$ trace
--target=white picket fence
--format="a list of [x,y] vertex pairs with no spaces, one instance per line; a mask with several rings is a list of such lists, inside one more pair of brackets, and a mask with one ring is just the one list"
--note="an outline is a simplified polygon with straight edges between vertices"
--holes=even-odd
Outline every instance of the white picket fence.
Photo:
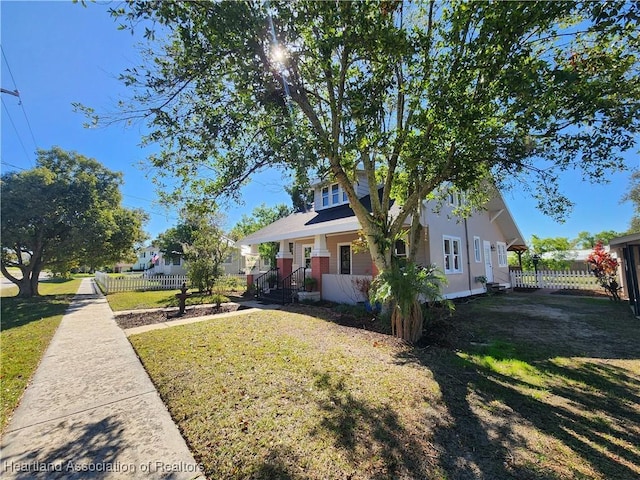
[[183,283],[190,284],[186,275],[161,275],[153,277],[147,277],[124,275],[117,277],[112,277],[103,272],[95,272],[95,280],[105,294],[128,291],[166,290],[175,290],[180,289]]
[[538,288],[561,289],[581,289],[590,290],[600,288],[596,276],[587,271],[538,271],[537,274],[532,271],[510,271],[512,288]]
[[[179,290],[184,282],[190,287],[190,283],[186,275],[160,275],[147,277],[128,275],[122,275],[117,277],[113,277],[103,272],[95,272],[95,280],[105,294],[128,291],[167,290]],[[242,285],[246,285],[246,275],[242,274],[228,274],[220,278],[222,280],[232,278],[239,280]]]

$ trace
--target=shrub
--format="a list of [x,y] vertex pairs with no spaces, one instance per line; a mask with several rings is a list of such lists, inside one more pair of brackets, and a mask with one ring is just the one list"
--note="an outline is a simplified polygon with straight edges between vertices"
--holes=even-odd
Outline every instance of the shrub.
[[619,291],[622,290],[617,281],[617,270],[619,265],[618,260],[612,257],[604,248],[601,241],[598,241],[593,251],[589,256],[587,261],[591,267],[593,273],[597,278],[598,282],[605,290],[612,300],[620,301]]
[[390,305],[392,334],[413,344],[422,336],[423,326],[423,320],[422,307],[420,302],[423,298],[429,305],[435,302],[441,302],[450,309],[454,306],[442,297],[442,289],[446,282],[446,278],[434,264],[427,267],[422,267],[410,261],[398,261],[393,263],[391,268],[381,272],[372,282],[370,298],[371,304],[378,302]]

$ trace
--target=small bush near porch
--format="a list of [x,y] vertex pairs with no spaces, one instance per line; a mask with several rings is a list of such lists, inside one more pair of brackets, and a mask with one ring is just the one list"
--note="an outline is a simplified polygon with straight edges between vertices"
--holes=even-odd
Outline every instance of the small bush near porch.
[[552,296],[515,294],[482,298],[458,306],[448,325],[447,347],[432,345],[423,348],[411,347],[387,335],[336,324],[339,315],[322,308],[298,307],[283,311],[267,311],[150,332],[129,337],[199,462],[204,464],[208,478],[340,478],[509,479],[637,479],[640,475],[640,411],[640,324],[625,307],[605,300]]

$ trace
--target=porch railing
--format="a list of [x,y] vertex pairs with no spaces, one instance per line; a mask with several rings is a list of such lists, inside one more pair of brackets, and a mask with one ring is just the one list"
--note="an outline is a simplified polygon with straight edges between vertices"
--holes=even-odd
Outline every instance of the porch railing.
[[257,277],[254,281],[256,296],[258,298],[262,297],[268,292],[272,289],[277,287],[280,279],[279,270],[277,267],[275,267]]
[[300,267],[287,276],[283,277],[279,285],[280,289],[282,292],[282,304],[291,303],[293,302],[298,292],[305,290],[305,271],[308,270],[304,267]]

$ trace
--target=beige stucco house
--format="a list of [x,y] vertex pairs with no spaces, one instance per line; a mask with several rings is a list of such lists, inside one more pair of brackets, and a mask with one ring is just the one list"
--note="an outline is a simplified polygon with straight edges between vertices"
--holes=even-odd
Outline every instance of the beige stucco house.
[[[299,269],[306,269],[305,275],[315,278],[322,299],[343,303],[355,303],[365,299],[358,288],[359,281],[375,276],[376,269],[369,254],[354,251],[352,243],[357,237],[360,225],[341,187],[336,183],[318,181],[314,185],[314,206],[311,211],[289,215],[238,241],[236,245],[250,252],[256,252],[259,244],[265,242],[280,242],[280,247],[277,259],[278,275],[281,280]],[[486,290],[478,277],[484,277],[487,281],[510,286],[507,251],[526,249],[523,237],[501,195],[497,192],[485,207],[467,218],[454,217],[452,213],[458,202],[463,201],[460,195],[446,195],[445,204],[438,207],[435,201],[424,201],[421,206],[420,222],[424,227],[416,260],[421,265],[435,264],[444,272],[449,282],[444,293],[449,299],[482,293]],[[365,206],[370,206],[369,189],[362,175],[354,187]],[[395,244],[395,255],[403,256],[409,246],[400,241]],[[398,205],[392,205],[390,215],[398,214]],[[255,282],[256,276],[248,276],[248,282]]]

